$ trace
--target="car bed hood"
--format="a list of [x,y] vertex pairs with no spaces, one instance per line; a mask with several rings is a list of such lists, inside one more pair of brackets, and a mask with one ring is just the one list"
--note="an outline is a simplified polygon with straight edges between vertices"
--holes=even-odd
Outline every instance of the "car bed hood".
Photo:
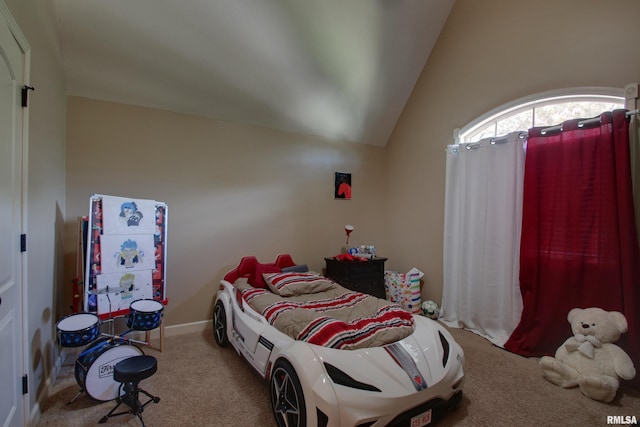
[[373,386],[387,393],[399,396],[417,392],[437,384],[448,375],[457,375],[463,364],[463,354],[462,350],[445,328],[435,321],[414,315],[416,328],[413,334],[395,343],[379,347],[354,350],[339,350],[313,346],[313,350],[323,362],[343,372],[356,381]]

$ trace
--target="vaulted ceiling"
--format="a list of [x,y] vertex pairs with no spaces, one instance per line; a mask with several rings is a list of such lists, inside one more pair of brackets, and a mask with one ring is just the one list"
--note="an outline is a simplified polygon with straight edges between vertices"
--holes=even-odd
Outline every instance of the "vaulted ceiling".
[[325,138],[384,146],[388,139],[446,20],[455,0],[54,0],[63,60],[67,94],[291,131]]

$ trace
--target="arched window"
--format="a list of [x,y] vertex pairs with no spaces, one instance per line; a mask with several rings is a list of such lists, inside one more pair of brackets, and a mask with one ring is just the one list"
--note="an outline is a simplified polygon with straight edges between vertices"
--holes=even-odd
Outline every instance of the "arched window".
[[590,118],[598,115],[603,112],[625,107],[624,89],[610,88],[575,88],[541,93],[519,99],[503,105],[479,117],[460,129],[454,130],[454,139],[456,143],[463,143],[474,142],[484,138],[496,137],[516,131],[525,131],[532,127],[557,125],[569,119],[580,118]]

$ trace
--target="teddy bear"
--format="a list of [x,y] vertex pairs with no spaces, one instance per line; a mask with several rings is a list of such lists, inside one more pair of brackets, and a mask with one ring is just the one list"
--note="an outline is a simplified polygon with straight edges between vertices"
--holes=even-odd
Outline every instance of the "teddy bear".
[[540,361],[544,377],[551,382],[563,388],[568,388],[579,386],[582,393],[589,398],[604,402],[610,402],[615,398],[619,385],[620,379],[629,380],[635,377],[636,371],[632,361],[625,351],[613,343],[617,341],[622,333],[627,332],[628,325],[626,319],[622,313],[614,311],[606,311],[598,307],[584,308],[575,308],[569,311],[567,318],[570,324],[574,335],[566,340],[556,351],[555,357],[543,356]]

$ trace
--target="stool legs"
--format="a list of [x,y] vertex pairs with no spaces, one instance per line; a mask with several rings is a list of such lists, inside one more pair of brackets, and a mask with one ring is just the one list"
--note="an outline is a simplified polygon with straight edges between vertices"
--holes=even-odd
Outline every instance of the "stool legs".
[[[144,421],[141,415],[145,406],[152,402],[156,403],[160,402],[160,398],[152,395],[139,387],[137,382],[126,382],[121,385],[124,389],[125,394],[117,398],[116,397],[117,404],[110,412],[99,421],[99,423],[106,423],[109,417],[113,417],[126,414],[132,414],[137,416],[140,420],[143,427],[145,427]],[[114,413],[123,402],[130,407],[130,409],[122,412]],[[140,401],[139,396],[141,392],[149,398],[143,405]]]

